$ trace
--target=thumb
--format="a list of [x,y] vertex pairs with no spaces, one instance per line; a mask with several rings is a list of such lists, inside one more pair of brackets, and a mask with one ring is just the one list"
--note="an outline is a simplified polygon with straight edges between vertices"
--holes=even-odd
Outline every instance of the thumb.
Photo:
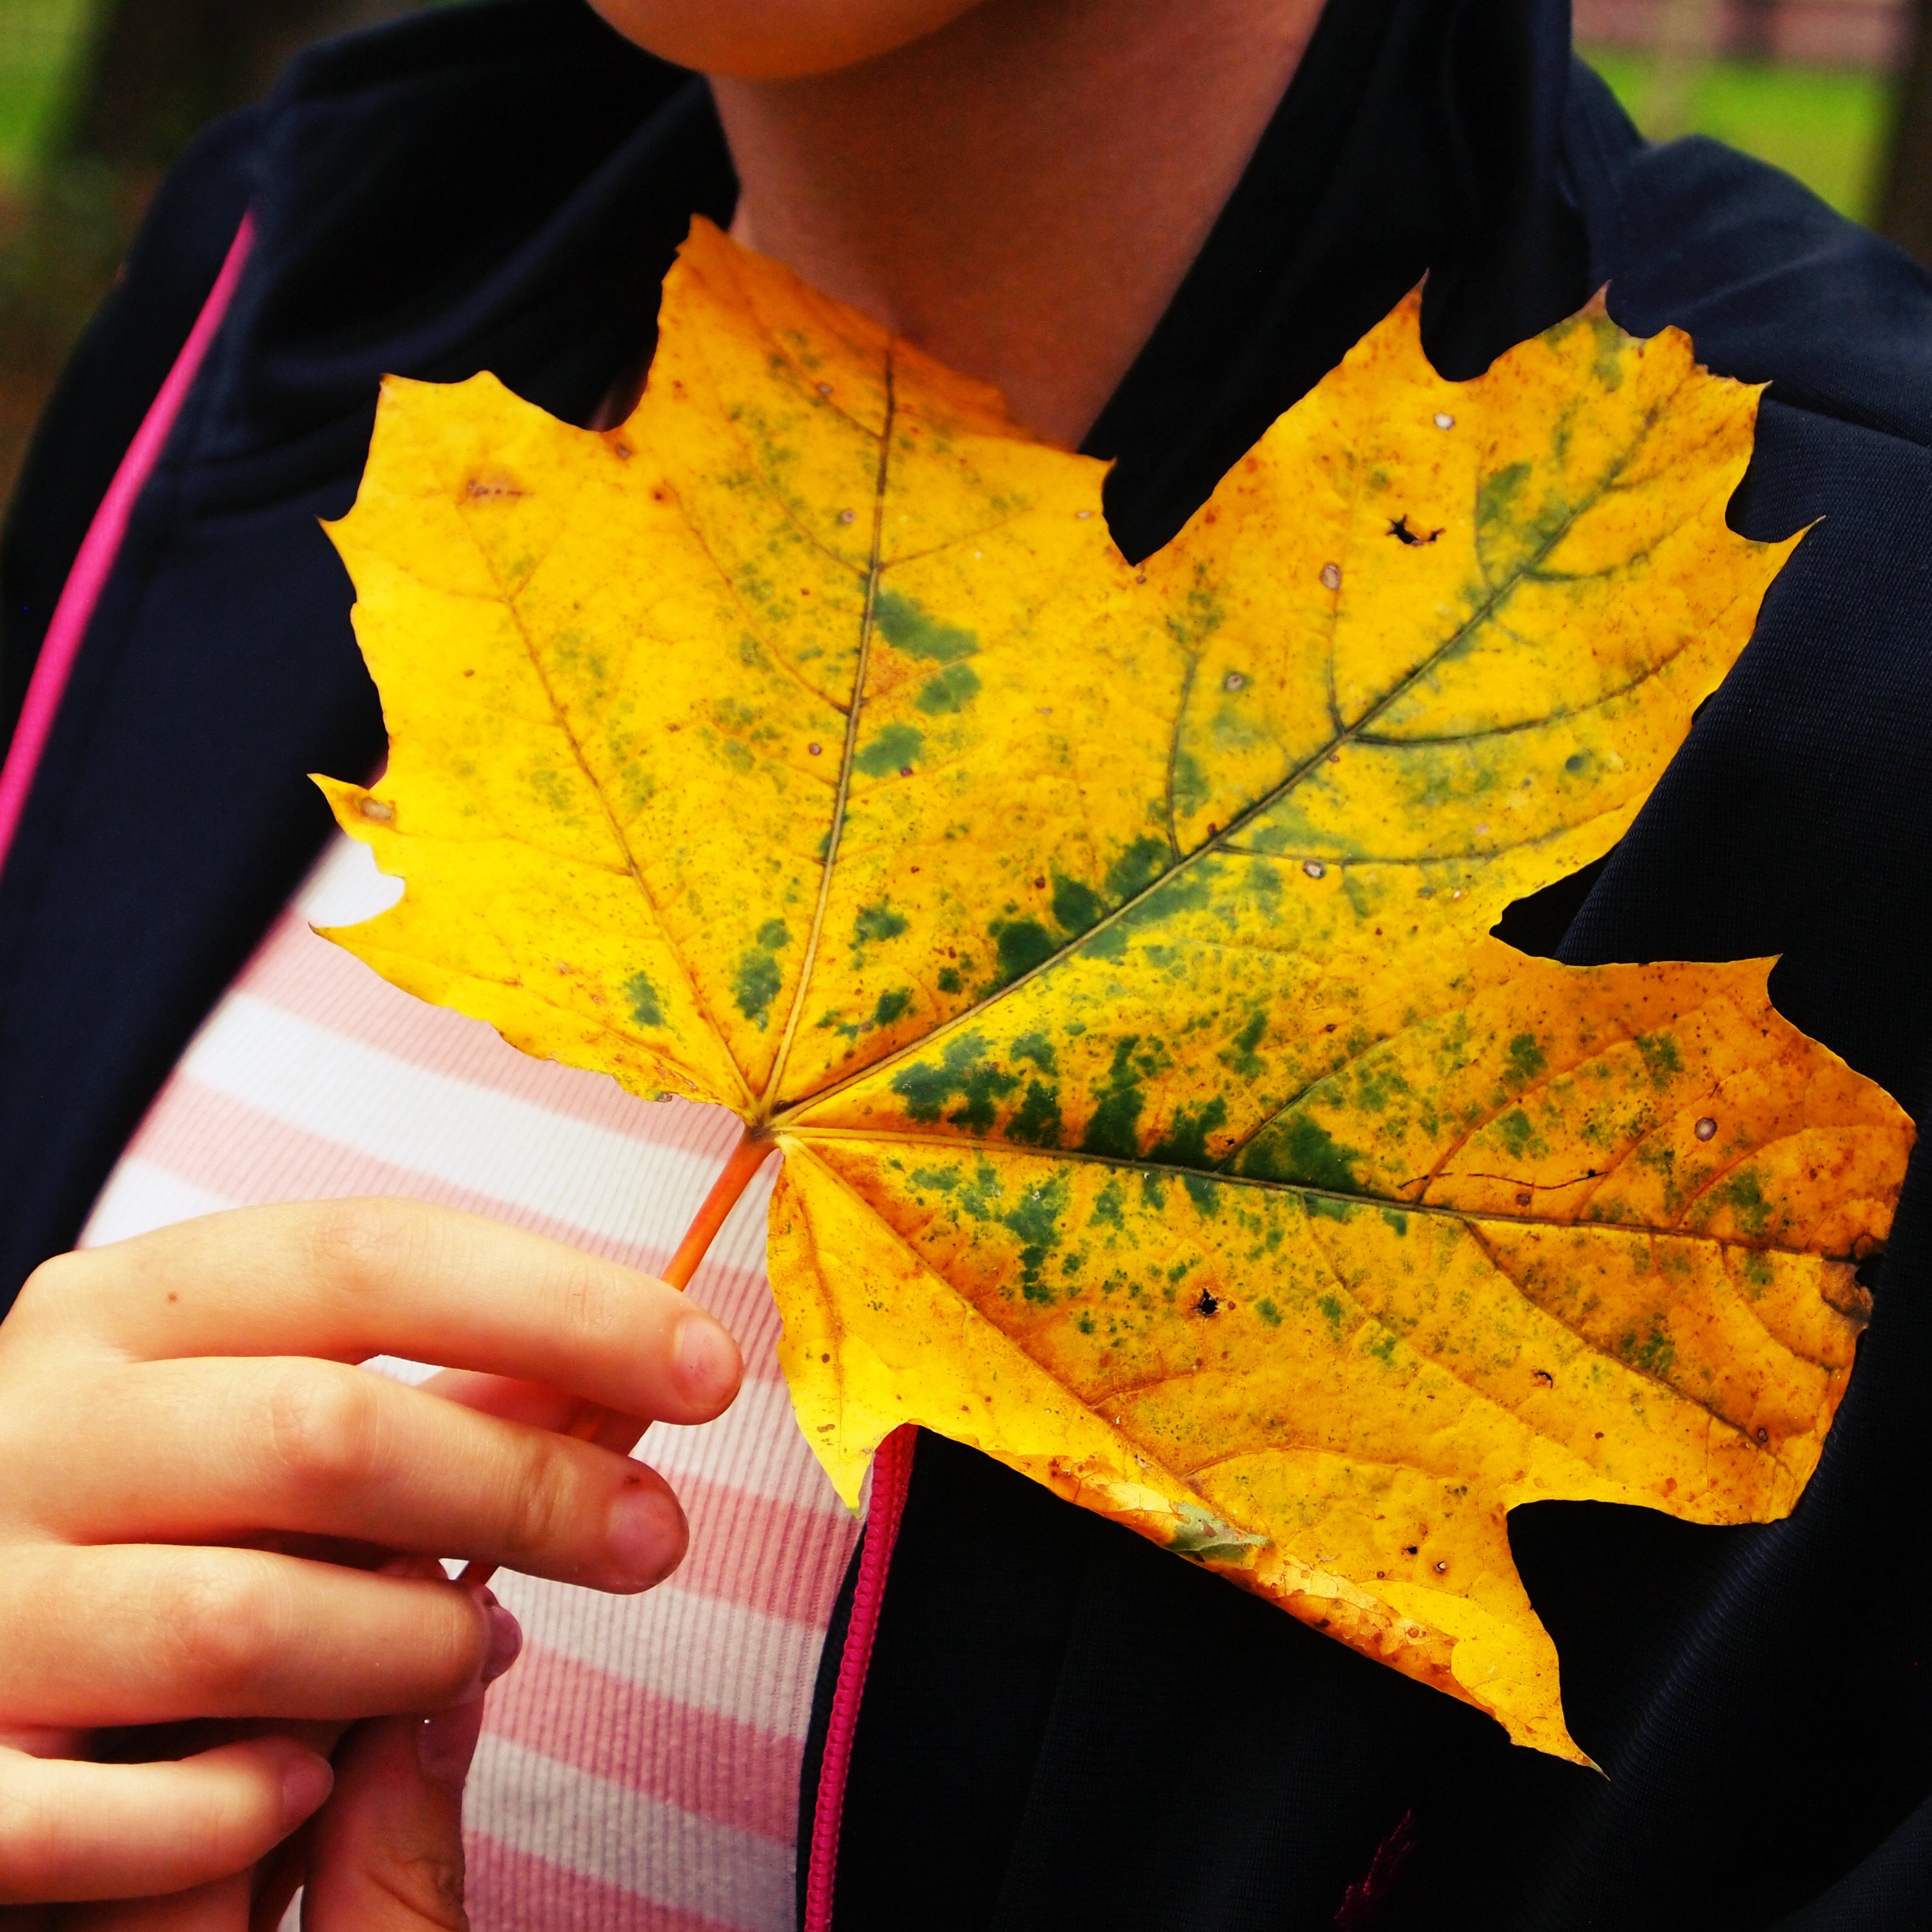
[[331,1801],[316,1822],[308,1854],[302,1923],[304,1932],[466,1932],[461,1822],[462,1789],[481,1728],[484,1695],[480,1689],[464,1702],[427,1718],[404,1716],[370,1720],[356,1727],[336,1756],[337,1780]]

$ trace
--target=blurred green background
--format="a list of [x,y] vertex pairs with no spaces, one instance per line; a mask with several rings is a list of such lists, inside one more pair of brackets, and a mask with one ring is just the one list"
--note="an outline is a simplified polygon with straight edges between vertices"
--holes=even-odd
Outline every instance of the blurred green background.
[[[1840,212],[1863,221],[1874,214],[1882,188],[1878,175],[1891,120],[1892,88],[1888,75],[1866,69],[1802,66],[1731,57],[1702,63],[1690,79],[1682,131],[1708,134],[1774,164],[1798,177]],[[1652,58],[1631,50],[1591,48],[1585,52],[1640,127],[1650,132],[1648,108],[1656,92]]]
[[[0,503],[9,492],[34,418],[72,340],[108,284],[134,224],[170,158],[207,118],[263,92],[291,54],[310,41],[407,10],[416,0],[0,0]],[[1790,170],[1848,216],[1876,223],[1932,258],[1932,41],[1923,28],[1932,0],[1576,0],[1579,43],[1648,134],[1709,134]],[[1915,147],[1915,116],[1926,125]]]

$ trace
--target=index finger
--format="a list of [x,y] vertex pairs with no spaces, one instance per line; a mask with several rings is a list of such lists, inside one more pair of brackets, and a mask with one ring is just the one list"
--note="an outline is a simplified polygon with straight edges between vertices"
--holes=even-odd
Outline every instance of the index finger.
[[532,1233],[452,1208],[403,1200],[358,1200],[234,1209],[56,1259],[31,1278],[8,1325],[16,1346],[84,1335],[107,1353],[142,1360],[198,1355],[308,1355],[352,1363],[385,1354],[549,1383],[623,1414],[689,1424],[711,1419],[734,1395],[742,1366],[734,1341],[710,1315],[662,1281]]

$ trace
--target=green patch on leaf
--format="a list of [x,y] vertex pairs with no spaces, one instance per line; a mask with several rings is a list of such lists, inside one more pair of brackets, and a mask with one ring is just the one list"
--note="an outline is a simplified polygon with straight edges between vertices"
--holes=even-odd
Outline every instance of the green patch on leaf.
[[1532,1033],[1525,1032],[1515,1036],[1508,1044],[1510,1074],[1513,1084],[1519,1088],[1528,1084],[1542,1074],[1547,1065],[1547,1058]]
[[1660,1315],[1652,1316],[1648,1332],[1640,1342],[1634,1333],[1625,1336],[1618,1345],[1619,1351],[1636,1368],[1659,1379],[1665,1378],[1675,1361],[1675,1348],[1665,1318]]
[[1171,1552],[1198,1562],[1222,1562],[1249,1565],[1267,1544],[1267,1538],[1240,1530],[1195,1504],[1185,1503],[1179,1506],[1180,1522],[1171,1534],[1166,1546]]
[[854,769],[868,777],[880,778],[910,769],[923,745],[922,734],[915,728],[898,722],[886,726],[854,760]]
[[1042,1277],[1046,1260],[1060,1240],[1060,1221],[1066,1206],[1068,1186],[1064,1176],[1055,1175],[1040,1186],[1030,1188],[1013,1208],[1000,1217],[1003,1224],[1023,1241],[1019,1256],[1022,1292],[1028,1301],[1050,1304],[1054,1294]]
[[1217,1095],[1195,1110],[1184,1107],[1178,1108],[1164,1138],[1149,1150],[1150,1158],[1184,1167],[1200,1169],[1211,1166],[1207,1148],[1208,1136],[1226,1124],[1227,1109],[1224,1097]]
[[1214,1219],[1220,1214],[1221,1203],[1220,1187],[1210,1177],[1198,1172],[1186,1172],[1181,1176],[1183,1185],[1198,1214],[1204,1219]]
[[1132,1159],[1138,1152],[1136,1127],[1144,1098],[1132,1058],[1138,1039],[1131,1036],[1117,1042],[1106,1085],[1094,1091],[1096,1107],[1081,1144],[1082,1151],[1120,1158]]
[[1634,1041],[1654,1084],[1662,1087],[1682,1070],[1680,1051],[1675,1036],[1668,1033],[1648,1036],[1637,1036]]
[[1316,1192],[1310,1192],[1300,1196],[1305,1211],[1311,1217],[1329,1219],[1345,1222],[1354,1219],[1358,1204]]
[[908,921],[904,916],[891,910],[887,902],[881,901],[873,905],[862,908],[854,919],[853,931],[854,944],[881,942],[898,937],[908,929]]
[[1255,1051],[1265,1031],[1268,1016],[1264,1009],[1257,1007],[1232,1043],[1229,1050],[1220,1054],[1220,1061],[1245,1080],[1252,1082],[1264,1071],[1264,1063]]
[[734,997],[741,1013],[764,1030],[768,1025],[771,1005],[781,987],[781,973],[776,961],[769,951],[751,950],[742,953],[733,982]]
[[1058,949],[1057,942],[1036,920],[995,921],[988,929],[996,944],[1003,984],[1044,963]]
[[1714,1198],[1730,1205],[1744,1232],[1750,1238],[1760,1238],[1767,1232],[1773,1205],[1764,1197],[1756,1169],[1747,1167],[1734,1174],[1712,1192]]
[[658,992],[647,975],[640,970],[624,982],[622,989],[629,1006],[632,1018],[638,1025],[661,1028],[666,1025]]
[[1058,1072],[1057,1058],[1052,1043],[1042,1032],[1032,1031],[1018,1036],[1012,1043],[1011,1053],[1015,1060],[1024,1060],[1036,1067],[1042,1073],[1052,1077]]
[[1275,1130],[1252,1144],[1240,1170],[1256,1177],[1347,1192],[1359,1191],[1356,1163],[1363,1157],[1359,1150],[1337,1142],[1324,1125],[1307,1114],[1298,1114],[1276,1125]]
[[970,664],[960,663],[950,665],[931,680],[920,690],[914,700],[916,707],[929,715],[960,712],[980,693],[980,682]]
[[912,656],[947,666],[976,654],[980,643],[975,634],[967,629],[936,622],[916,601],[892,590],[881,589],[874,601],[874,618],[880,632],[895,648]]
[[1180,751],[1174,757],[1172,776],[1172,800],[1177,817],[1190,817],[1204,806],[1210,794],[1210,785],[1197,760],[1187,752]]
[[1130,844],[1110,866],[1105,880],[1108,902],[1116,906],[1144,890],[1167,868],[1172,854],[1165,840],[1144,836]]
[[1054,919],[1064,932],[1074,935],[1084,932],[1097,922],[1105,910],[1100,898],[1085,884],[1058,873],[1054,874],[1052,907]]
[[1036,1081],[1028,1082],[1024,1098],[1008,1124],[1006,1137],[1022,1144],[1054,1148],[1060,1144],[1062,1123],[1057,1089]]
[[[1012,1093],[1018,1083],[1017,1077],[986,1064],[987,1045],[982,1035],[968,1034],[946,1041],[938,1064],[919,1061],[900,1070],[892,1079],[892,1090],[906,1102],[908,1113],[914,1120],[930,1123],[941,1119],[983,1133],[992,1130],[998,1102]],[[962,1103],[950,1114],[945,1113],[946,1103],[956,1097]]]

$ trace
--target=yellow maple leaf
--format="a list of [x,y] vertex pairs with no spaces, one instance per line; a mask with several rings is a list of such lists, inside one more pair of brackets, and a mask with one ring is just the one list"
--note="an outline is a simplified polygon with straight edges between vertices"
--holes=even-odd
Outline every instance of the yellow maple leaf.
[[392,738],[389,769],[374,788],[325,781],[342,824],[408,886],[390,913],[334,935],[398,986],[487,1021],[524,1050],[733,1108],[748,1127],[736,1186],[774,1138],[785,1150],[769,1247],[800,1421],[848,1502],[884,1434],[913,1421],[968,1442],[1499,1719],[1517,1741],[1571,1757],[1554,1654],[1510,1560],[1506,1511],[1538,1497],[1636,1502],[1706,1523],[1768,1520],[1793,1507],[1843,1393],[1865,1303],[1852,1269],[1887,1232],[1911,1130],[1890,1100],[1774,1013],[1763,962],[1575,969],[1523,958],[1484,935],[1503,908],[1610,848],[1744,643],[1786,546],[1747,543],[1723,519],[1750,450],[1756,392],[1700,371],[1682,333],[1629,339],[1596,306],[1460,384],[1430,369],[1410,299],[1268,432],[1172,544],[1136,567],[1113,548],[1100,508],[1104,466],[1033,439],[999,401],[699,224],[668,280],[649,390],[629,422],[604,434],[560,424],[495,382],[387,385],[357,506],[335,530]]

